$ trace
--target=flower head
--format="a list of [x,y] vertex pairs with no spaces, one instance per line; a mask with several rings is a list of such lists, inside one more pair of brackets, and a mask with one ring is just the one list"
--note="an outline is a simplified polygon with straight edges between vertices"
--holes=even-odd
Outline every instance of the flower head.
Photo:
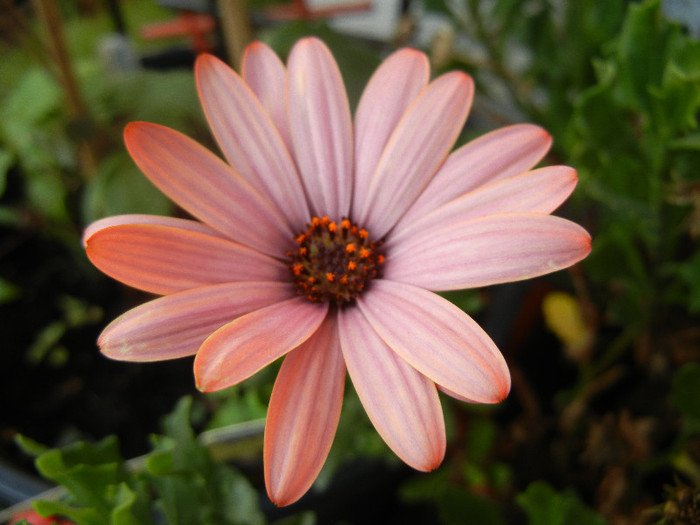
[[530,278],[568,267],[590,252],[590,236],[578,225],[549,214],[570,195],[577,181],[575,170],[562,166],[533,169],[550,147],[550,136],[538,126],[516,125],[496,130],[450,153],[464,124],[472,102],[473,82],[467,74],[453,71],[430,81],[426,55],[408,48],[396,52],[384,61],[367,84],[353,120],[337,65],[322,41],[310,37],[296,43],[285,66],[265,44],[255,43],[246,50],[241,77],[216,58],[204,54],[196,63],[197,85],[205,114],[227,162],[178,132],[155,124],[131,123],[125,131],[126,148],[148,178],[196,220],[139,215],[106,218],[89,226],[83,237],[89,259],[105,273],[129,285],[163,296],[125,313],[105,329],[98,342],[104,355],[127,361],[152,361],[193,355],[197,388],[209,392],[236,384],[285,355],[271,398],[263,444],[267,492],[278,506],[294,502],[311,487],[328,454],[339,419],[346,371],[378,433],[401,459],[418,470],[435,470],[445,454],[445,431],[438,391],[474,403],[496,403],[507,397],[511,381],[505,361],[493,342],[469,316],[435,293]]

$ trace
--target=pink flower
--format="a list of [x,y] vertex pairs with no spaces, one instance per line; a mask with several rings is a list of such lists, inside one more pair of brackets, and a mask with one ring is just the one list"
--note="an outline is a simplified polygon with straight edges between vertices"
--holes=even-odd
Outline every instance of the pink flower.
[[477,287],[534,277],[565,268],[584,258],[590,252],[590,237],[580,226],[549,214],[567,198],[577,182],[576,171],[563,165],[532,170],[551,147],[547,132],[533,125],[515,125],[492,132],[449,154],[465,122],[473,97],[473,81],[463,72],[449,72],[430,82],[426,55],[408,48],[393,53],[378,69],[366,87],[353,121],[340,74],[327,47],[312,37],[296,43],[286,66],[262,43],[253,43],[245,54],[241,77],[211,55],[198,58],[195,75],[205,114],[228,163],[174,130],[148,123],[133,123],[124,131],[127,149],[149,180],[197,220],[137,215],[107,218],[90,225],[84,236],[88,257],[103,272],[133,287],[163,296],[123,314],[105,329],[98,341],[104,355],[126,361],[152,361],[193,355],[197,388],[208,392],[234,385],[286,355],[272,393],[263,445],[268,496],[278,505],[289,505],[308,491],[327,457],[340,415],[346,370],[376,430],[402,460],[418,470],[429,471],[438,467],[445,453],[445,431],[438,391],[472,403],[497,403],[508,395],[511,380],[504,358],[484,331],[464,312],[432,292]]

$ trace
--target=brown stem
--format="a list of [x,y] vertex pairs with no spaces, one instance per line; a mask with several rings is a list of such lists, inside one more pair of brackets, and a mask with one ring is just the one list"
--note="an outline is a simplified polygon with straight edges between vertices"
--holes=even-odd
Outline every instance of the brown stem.
[[[45,45],[45,51],[53,60],[59,71],[59,79],[65,95],[70,116],[77,121],[88,121],[87,107],[82,97],[72,68],[70,56],[68,52],[57,2],[53,0],[32,0],[33,6],[37,16],[46,33],[48,41]],[[81,163],[83,178],[88,179],[96,172],[96,157],[89,142],[81,139],[78,144],[78,151]]]

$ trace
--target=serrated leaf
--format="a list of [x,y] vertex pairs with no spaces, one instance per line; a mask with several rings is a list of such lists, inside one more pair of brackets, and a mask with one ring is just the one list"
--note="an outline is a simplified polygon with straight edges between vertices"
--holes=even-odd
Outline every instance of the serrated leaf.
[[147,525],[153,523],[149,515],[147,506],[139,505],[139,499],[137,494],[125,483],[120,483],[113,499],[114,503],[114,508],[111,514],[111,525]]
[[33,505],[35,509],[40,515],[45,517],[55,515],[64,516],[79,525],[104,525],[104,518],[95,508],[78,508],[59,501],[34,501]]
[[24,435],[18,434],[15,438],[15,442],[22,451],[27,454],[31,456],[38,456],[45,453],[50,449],[46,446]]

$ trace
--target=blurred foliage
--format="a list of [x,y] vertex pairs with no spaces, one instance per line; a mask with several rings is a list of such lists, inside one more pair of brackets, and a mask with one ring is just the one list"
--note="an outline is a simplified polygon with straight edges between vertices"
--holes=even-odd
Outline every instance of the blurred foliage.
[[[449,443],[446,462],[434,473],[406,477],[398,489],[398,498],[407,505],[429,505],[438,522],[498,524],[645,523],[693,514],[700,481],[700,333],[700,252],[696,246],[700,231],[700,40],[700,16],[694,3],[683,0],[490,0],[426,0],[413,15],[415,25],[427,14],[445,19],[450,30],[426,43],[436,73],[458,67],[475,77],[478,97],[462,140],[502,125],[526,121],[540,124],[554,136],[554,147],[545,163],[567,163],[579,170],[579,188],[561,213],[587,226],[594,239],[592,256],[570,272],[557,274],[523,299],[520,316],[503,339],[514,378],[512,399],[499,408],[466,407],[444,397]],[[80,245],[82,227],[99,217],[124,213],[176,214],[170,202],[150,185],[128,157],[120,136],[127,121],[145,120],[173,127],[214,148],[201,113],[191,70],[119,70],[98,51],[113,27],[101,8],[87,16],[75,2],[62,2],[68,46],[87,114],[72,115],[31,18],[16,41],[4,46],[0,95],[0,226],[9,239],[2,253],[10,255],[28,239],[56,242],[67,248],[60,263],[89,274]],[[99,523],[102,515],[118,523],[262,523],[257,493],[237,471],[211,459],[190,429],[190,401],[183,401],[165,421],[165,435],[152,437],[153,448],[142,469],[130,470],[112,438],[94,445],[84,443],[60,450],[40,450],[23,438],[23,446],[40,455],[36,463],[43,475],[69,489],[66,500],[36,504],[41,513],[66,515],[78,523]],[[51,306],[51,318],[35,314],[36,292],[20,286],[26,265],[4,263],[0,277],[0,308],[26,308],[30,337],[20,351],[29,366],[67,367],[75,353],[70,334],[91,326],[97,331],[108,307],[121,310],[142,299],[126,291],[102,300],[66,290],[40,301]],[[369,76],[395,43],[367,43],[338,34],[321,21],[297,21],[262,27],[257,34],[284,58],[295,40],[311,33],[324,39],[335,54],[354,106]],[[314,490],[322,495],[348,463],[361,456],[396,468],[398,461],[374,430],[349,382],[333,450]],[[199,427],[216,428],[264,418],[276,370],[275,366],[220,394],[199,397],[192,408]],[[130,35],[143,25],[173,16],[153,2],[125,1],[121,3]],[[443,294],[470,315],[487,319],[496,302],[490,290]],[[134,38],[128,43],[139,56],[161,49],[162,43]],[[523,317],[547,334],[545,341],[523,335]],[[81,149],[87,146],[95,165],[87,166]],[[401,41],[420,46],[425,43],[404,34]],[[250,4],[255,10],[276,2],[261,0]],[[301,513],[300,523],[314,520]]]
[[517,497],[517,502],[525,509],[530,525],[605,525],[606,521],[584,505],[580,501],[576,495],[568,491],[558,493],[550,486],[543,482],[534,482],[528,486],[524,492]]
[[95,444],[81,442],[62,449],[46,450],[26,438],[19,438],[19,443],[27,453],[37,455],[36,466],[42,475],[68,489],[65,497],[56,501],[35,501],[34,508],[41,516],[62,515],[79,525],[98,525],[106,523],[125,525],[168,523],[174,525],[209,524],[258,525],[266,522],[258,507],[258,495],[247,480],[234,468],[212,460],[207,451],[198,441],[190,425],[191,398],[183,398],[172,413],[163,419],[164,434],[151,436],[153,450],[138,465],[128,464],[121,455],[116,439],[111,437]]

